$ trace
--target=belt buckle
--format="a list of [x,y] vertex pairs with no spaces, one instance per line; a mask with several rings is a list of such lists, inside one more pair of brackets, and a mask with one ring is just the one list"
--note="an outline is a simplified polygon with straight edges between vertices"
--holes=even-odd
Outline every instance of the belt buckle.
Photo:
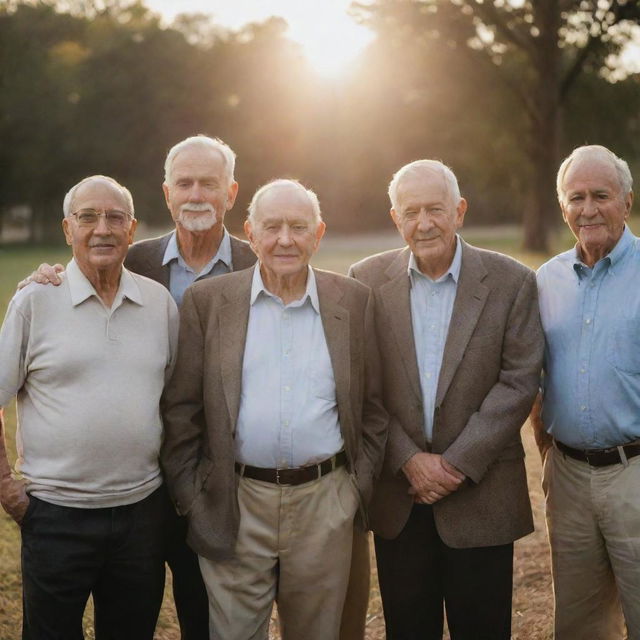
[[281,486],[282,486],[282,483],[280,481],[280,469],[278,468],[276,468],[276,485]]
[[591,460],[591,458],[594,454],[591,453],[587,450],[585,450],[584,453],[587,463],[588,464],[591,466],[596,466]]

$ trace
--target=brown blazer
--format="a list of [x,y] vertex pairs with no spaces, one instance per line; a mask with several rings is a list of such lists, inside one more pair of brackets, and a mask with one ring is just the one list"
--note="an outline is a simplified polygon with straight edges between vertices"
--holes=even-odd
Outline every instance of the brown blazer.
[[[535,275],[530,269],[504,255],[472,247],[463,241],[461,271],[437,389],[432,451],[444,455],[448,461],[468,476],[461,488],[433,505],[439,535],[449,547],[464,548],[506,544],[533,531],[520,429],[526,419],[538,388],[543,351],[543,338],[539,318]],[[395,538],[405,526],[413,504],[407,492],[409,484],[400,467],[415,453],[428,450],[424,432],[423,404],[411,321],[410,282],[407,273],[410,250],[406,248],[375,255],[353,265],[349,274],[373,288],[375,299],[376,323],[383,370],[383,395],[390,422],[384,469],[375,489],[369,513],[371,528],[384,538]]]
[[[238,479],[234,469],[234,435],[240,402],[242,365],[250,306],[250,296],[253,268],[194,283],[186,292],[181,309],[181,321],[177,363],[170,383],[166,388],[164,402],[165,436],[161,458],[170,492],[179,511],[188,516],[189,528],[187,541],[198,554],[211,559],[228,557],[233,554],[239,521],[237,494]],[[388,419],[381,402],[379,361],[375,339],[371,294],[367,287],[349,278],[315,269],[321,316],[334,373],[340,424],[350,468],[354,474],[364,505],[370,499],[374,478],[381,468]]]
[[[162,264],[165,250],[171,236],[171,232],[160,237],[138,241],[130,246],[124,264],[126,268],[136,273],[150,278],[169,288],[170,266]],[[239,239],[234,236],[230,235],[233,270],[237,271],[245,269],[253,265],[257,259],[248,242]],[[203,278],[211,277],[212,273]]]

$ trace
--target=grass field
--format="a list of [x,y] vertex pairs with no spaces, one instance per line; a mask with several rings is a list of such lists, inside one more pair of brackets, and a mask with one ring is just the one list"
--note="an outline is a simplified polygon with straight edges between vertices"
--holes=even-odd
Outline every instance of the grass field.
[[[527,425],[523,430],[529,476],[529,484],[537,531],[516,544],[513,628],[513,640],[546,640],[552,637],[552,605],[548,553],[544,528],[543,507],[540,486],[540,462],[529,429]],[[20,637],[21,603],[19,530],[3,511],[0,515],[0,640],[15,640]],[[42,261],[66,263],[70,256],[67,248],[0,248],[0,312],[2,316],[18,282]],[[355,261],[373,253],[400,245],[400,238],[392,234],[382,234],[345,238],[332,238],[328,233],[314,262],[316,266],[343,272]],[[544,256],[521,253],[518,249],[520,241],[517,228],[463,231],[464,238],[474,244],[508,253],[533,267],[544,261]],[[377,581],[373,579],[366,638],[373,640],[385,638]],[[159,640],[176,640],[180,637],[168,589],[155,637]],[[13,406],[5,411],[9,450],[14,454],[15,414]],[[567,234],[561,234],[553,244],[556,252],[572,245]],[[86,638],[93,638],[89,615],[87,615]]]

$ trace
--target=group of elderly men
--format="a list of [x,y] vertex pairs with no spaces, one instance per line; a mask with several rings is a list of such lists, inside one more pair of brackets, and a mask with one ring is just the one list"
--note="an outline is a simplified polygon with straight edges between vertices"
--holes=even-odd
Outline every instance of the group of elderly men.
[[544,458],[544,481],[556,603],[555,634],[559,640],[611,640],[640,637],[640,335],[640,295],[631,285],[640,268],[640,242],[625,225],[632,205],[632,180],[627,164],[602,146],[579,147],[564,161],[558,174],[558,195],[564,219],[578,239],[575,248],[549,261],[537,273],[501,254],[472,247],[458,235],[467,207],[453,172],[440,162],[422,159],[400,168],[390,183],[391,216],[407,246],[357,262],[347,277],[309,267],[325,230],[317,196],[295,180],[274,180],[255,192],[244,227],[249,244],[228,234],[223,219],[236,200],[235,153],[220,140],[196,135],[178,143],[167,155],[163,191],[176,228],[166,236],[132,244],[136,223],[131,193],[111,178],[92,175],[71,188],[64,201],[63,231],[74,256],[62,275],[45,266],[11,301],[0,335],[0,407],[18,396],[18,478],[12,474],[0,437],[0,500],[21,528],[25,639],[81,639],[84,607],[93,595],[96,639],[152,639],[163,592],[165,560],[172,569],[175,604],[184,640],[266,640],[274,601],[283,640],[362,640],[369,587],[368,528],[373,530],[387,637],[394,640],[441,639],[445,613],[452,640],[506,639],[510,638],[514,541],[533,531],[520,431],[540,390],[533,421]]

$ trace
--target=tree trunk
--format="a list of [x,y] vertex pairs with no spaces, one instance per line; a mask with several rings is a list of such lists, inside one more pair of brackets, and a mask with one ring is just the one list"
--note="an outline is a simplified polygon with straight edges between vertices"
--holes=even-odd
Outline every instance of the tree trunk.
[[531,101],[534,108],[530,111],[529,154],[532,164],[530,187],[524,213],[524,248],[532,251],[549,253],[549,232],[554,228],[559,217],[556,197],[555,180],[559,159],[560,119],[560,50],[558,46],[558,32],[560,25],[561,15],[557,0],[540,0],[536,9],[536,25],[539,30],[539,35],[535,40],[535,50],[532,56],[535,72],[532,82],[532,90]]

